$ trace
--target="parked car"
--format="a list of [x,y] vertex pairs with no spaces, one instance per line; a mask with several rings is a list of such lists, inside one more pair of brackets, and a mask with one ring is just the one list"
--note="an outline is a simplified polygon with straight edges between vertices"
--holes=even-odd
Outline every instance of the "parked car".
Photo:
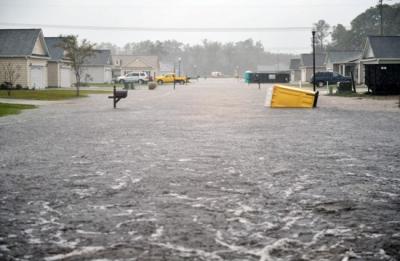
[[132,72],[125,75],[117,77],[117,82],[121,83],[128,82],[138,82],[139,84],[143,84],[148,82],[149,81],[149,77],[146,72]]
[[[324,86],[328,81],[328,84],[336,84],[339,82],[350,82],[352,81],[351,77],[341,75],[335,72],[317,72],[316,74],[315,81],[317,85],[317,86],[321,87]],[[313,83],[314,83],[314,76],[312,76],[310,82]]]
[[173,83],[175,79],[175,83],[184,84],[188,82],[188,77],[182,76],[177,76],[173,73],[168,73],[170,74],[167,74],[159,76],[156,77],[156,82],[160,85],[164,84],[165,83]]

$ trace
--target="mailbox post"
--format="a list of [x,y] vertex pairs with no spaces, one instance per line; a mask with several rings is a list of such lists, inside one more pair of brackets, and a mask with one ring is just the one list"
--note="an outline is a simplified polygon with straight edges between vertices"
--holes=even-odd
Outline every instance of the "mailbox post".
[[122,99],[127,97],[127,95],[128,91],[126,90],[118,91],[117,92],[116,87],[114,84],[113,91],[113,96],[108,96],[108,98],[113,99],[113,108],[116,109],[116,104]]

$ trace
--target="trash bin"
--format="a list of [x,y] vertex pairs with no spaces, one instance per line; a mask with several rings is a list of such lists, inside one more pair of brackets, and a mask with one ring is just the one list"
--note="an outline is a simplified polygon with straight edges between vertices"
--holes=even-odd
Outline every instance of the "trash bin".
[[318,91],[316,92],[306,90],[282,85],[275,85],[272,90],[271,107],[274,108],[311,108],[316,107],[319,93]]
[[352,92],[352,83],[350,82],[338,82],[337,85],[337,92],[340,93],[348,93]]

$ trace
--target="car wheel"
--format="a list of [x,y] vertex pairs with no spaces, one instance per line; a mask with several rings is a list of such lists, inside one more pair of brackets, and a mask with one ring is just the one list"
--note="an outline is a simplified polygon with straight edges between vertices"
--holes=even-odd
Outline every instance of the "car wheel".
[[323,87],[324,86],[324,82],[320,81],[317,83],[318,87]]
[[144,84],[144,81],[140,79],[139,82],[139,84]]
[[180,80],[179,83],[181,85],[183,85],[185,82],[182,80]]
[[159,85],[163,85],[163,81],[162,80],[158,80],[157,82]]

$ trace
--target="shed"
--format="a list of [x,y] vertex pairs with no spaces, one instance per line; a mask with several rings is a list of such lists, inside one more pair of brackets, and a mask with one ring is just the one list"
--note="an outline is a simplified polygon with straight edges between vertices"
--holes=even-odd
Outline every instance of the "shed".
[[388,94],[400,94],[400,36],[368,36],[364,48],[361,61],[365,67],[365,83],[370,91],[375,94],[387,95]]

